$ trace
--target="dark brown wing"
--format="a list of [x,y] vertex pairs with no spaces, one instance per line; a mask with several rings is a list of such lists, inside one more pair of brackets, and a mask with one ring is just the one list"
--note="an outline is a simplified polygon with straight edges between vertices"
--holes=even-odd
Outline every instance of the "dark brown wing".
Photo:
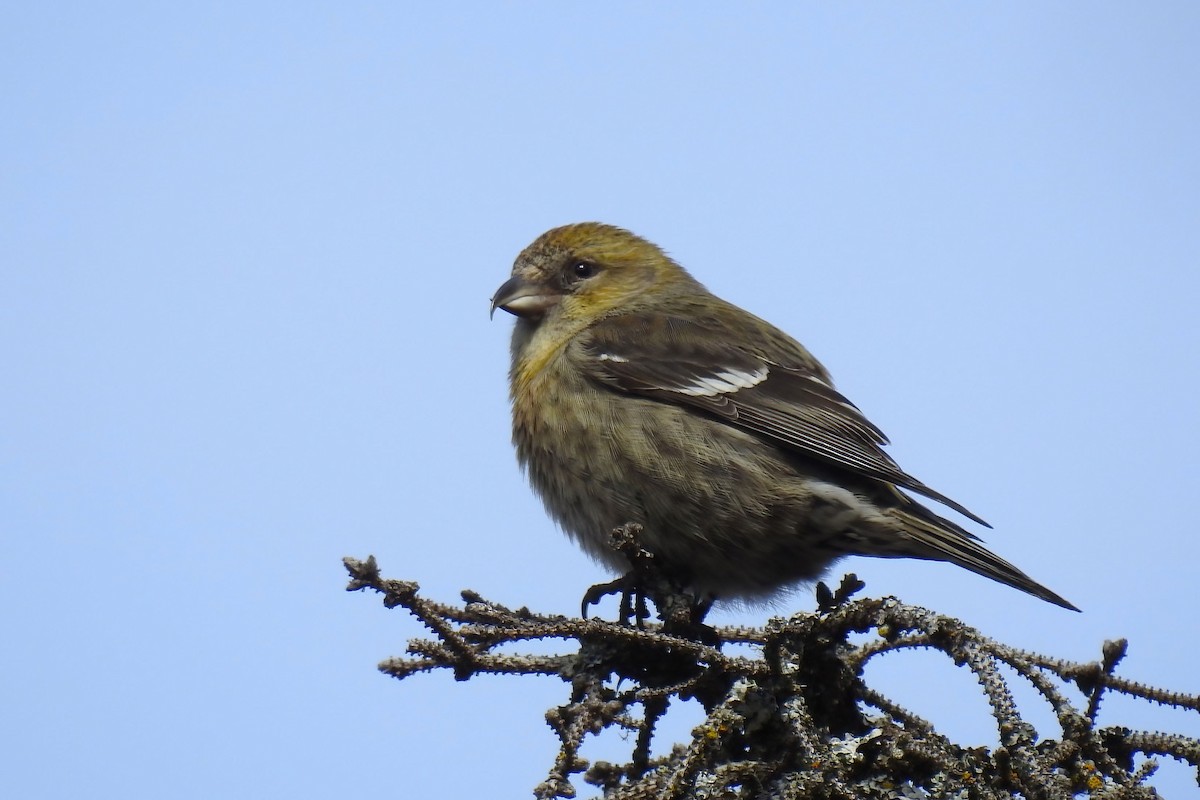
[[697,408],[787,448],[866,477],[892,483],[935,500],[984,525],[988,524],[973,513],[904,472],[882,448],[889,440],[833,387],[826,371],[795,341],[760,320],[758,325],[738,325],[743,312],[730,306],[713,313],[706,304],[678,312],[637,312],[607,318],[588,329],[578,343],[595,379],[616,390]]

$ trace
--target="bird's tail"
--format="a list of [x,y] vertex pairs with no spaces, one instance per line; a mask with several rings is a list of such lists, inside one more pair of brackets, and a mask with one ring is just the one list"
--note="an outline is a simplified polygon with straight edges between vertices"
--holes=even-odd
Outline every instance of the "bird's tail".
[[956,524],[941,517],[910,498],[904,497],[905,502],[886,512],[899,522],[904,535],[890,547],[867,554],[876,556],[917,558],[950,562],[983,576],[1023,591],[1066,609],[1080,611],[1077,607],[1056,593],[1035,581],[1015,566],[983,547],[978,538]]

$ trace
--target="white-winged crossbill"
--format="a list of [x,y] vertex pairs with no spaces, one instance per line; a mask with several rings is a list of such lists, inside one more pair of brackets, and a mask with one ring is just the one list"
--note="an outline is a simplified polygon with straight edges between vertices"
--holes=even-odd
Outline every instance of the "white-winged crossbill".
[[620,571],[622,558],[606,543],[612,529],[630,522],[642,524],[641,545],[701,596],[755,601],[821,575],[836,559],[851,554],[947,561],[1071,610],[1076,607],[982,546],[978,537],[907,496],[901,488],[937,501],[986,526],[981,518],[903,471],[882,448],[887,438],[835,389],[827,371],[801,344],[766,322],[710,293],[657,246],[619,227],[582,222],[546,231],[516,258],[511,277],[494,295],[491,305],[516,315],[510,378],[514,441],[518,458],[551,515],[592,556]]

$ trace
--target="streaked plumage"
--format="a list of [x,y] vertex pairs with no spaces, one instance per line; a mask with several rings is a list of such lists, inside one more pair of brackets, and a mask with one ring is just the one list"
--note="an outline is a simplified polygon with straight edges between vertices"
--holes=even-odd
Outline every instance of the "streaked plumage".
[[978,516],[904,472],[883,449],[887,438],[835,389],[827,372],[798,342],[764,321],[712,295],[654,245],[622,229],[594,222],[551,229],[522,252],[492,304],[516,314],[511,377],[514,441],[520,461],[553,517],[590,553],[619,571],[623,566],[606,544],[608,531],[628,521],[643,524],[642,543],[697,591],[721,598],[759,600],[796,583],[816,579],[837,558],[851,554],[945,560],[1067,608],[1075,607],[983,547],[974,535],[905,495],[900,487],[939,502],[986,526]]

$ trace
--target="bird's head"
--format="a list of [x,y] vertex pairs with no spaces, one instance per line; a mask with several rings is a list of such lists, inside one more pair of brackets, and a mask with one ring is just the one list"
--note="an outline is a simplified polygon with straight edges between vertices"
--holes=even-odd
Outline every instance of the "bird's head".
[[492,313],[498,308],[534,322],[550,316],[580,320],[597,319],[617,309],[627,309],[648,293],[656,294],[672,287],[690,287],[699,285],[657,246],[619,227],[593,222],[584,222],[556,228],[543,234],[521,252],[515,261],[511,278],[501,286],[491,300]]

